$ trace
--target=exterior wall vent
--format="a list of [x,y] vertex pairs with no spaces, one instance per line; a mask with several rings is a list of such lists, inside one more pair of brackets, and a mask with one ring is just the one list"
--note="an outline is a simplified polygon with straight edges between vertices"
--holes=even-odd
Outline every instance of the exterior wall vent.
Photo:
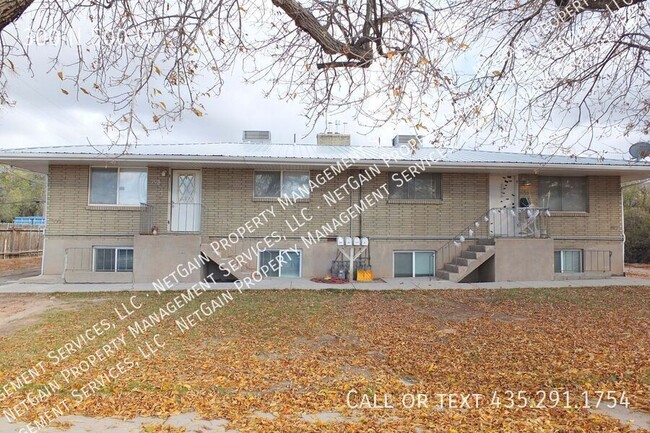
[[271,131],[251,130],[247,130],[243,132],[243,137],[242,139],[244,143],[271,143]]
[[317,136],[317,145],[332,146],[351,146],[351,138],[350,134],[330,133],[318,133]]
[[410,140],[412,139],[417,140],[422,138],[422,136],[412,135],[396,135],[392,140],[392,144],[394,147],[398,147],[404,145],[408,145]]

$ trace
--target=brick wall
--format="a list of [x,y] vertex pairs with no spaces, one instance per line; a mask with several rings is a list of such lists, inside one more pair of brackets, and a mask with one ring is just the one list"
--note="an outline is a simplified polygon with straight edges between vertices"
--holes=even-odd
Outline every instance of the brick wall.
[[[361,217],[352,221],[353,235],[363,235],[373,237],[404,236],[453,236],[487,210],[488,195],[487,175],[467,174],[442,174],[443,199],[439,201],[434,200],[427,203],[414,203],[381,201],[362,213]],[[285,233],[289,231],[284,221],[294,215],[299,215],[299,209],[306,207],[314,218],[293,235],[303,235],[308,230],[317,229],[350,206],[349,196],[330,207],[322,195],[340,186],[350,174],[356,175],[356,170],[329,181],[325,186],[314,191],[308,202],[295,204],[293,208],[283,211],[277,201],[259,201],[253,198],[254,170],[228,169],[203,169],[203,198],[209,215],[204,215],[203,232],[213,236],[224,235],[234,230],[245,221],[272,205],[277,213],[276,219],[264,227],[269,229],[259,231],[264,234],[274,229]],[[388,182],[389,173],[383,172],[352,194],[353,202],[357,202],[359,197],[380,190],[381,185]],[[347,224],[341,233],[350,233]],[[311,178],[315,178],[317,171],[311,171]]]
[[[442,200],[435,200],[428,202],[419,202],[400,200],[396,201],[390,200],[382,202],[365,212],[362,219],[363,229],[363,235],[371,237],[409,236],[416,237],[447,237],[454,236],[486,212],[488,208],[488,176],[484,174],[457,173],[442,173]],[[388,182],[391,173],[383,173],[380,177],[373,179],[372,184],[364,185],[364,192],[377,188],[382,182]]]
[[[277,217],[258,232],[264,236],[274,229],[291,236],[304,235],[306,231],[317,229],[350,206],[348,196],[330,208],[326,203],[322,194],[340,186],[353,171],[339,176],[313,192],[310,200],[283,211],[276,200],[261,200],[253,198],[254,169],[208,168],[202,170],[203,201],[202,235],[225,236],[250,218],[273,205]],[[488,209],[488,176],[484,174],[461,173],[443,173],[442,178],[442,199],[423,203],[381,201],[352,222],[353,234],[374,237],[442,237],[455,235]],[[55,166],[50,167],[48,198],[48,234],[134,234],[139,232],[140,216],[139,208],[88,205],[88,166]],[[622,236],[620,190],[620,178],[611,177],[589,177],[589,211],[585,213],[569,213],[553,212],[549,225],[550,236]],[[169,168],[150,167],[148,179],[148,201],[153,207],[153,224],[157,225],[162,233],[167,232],[169,215],[168,204],[171,179]],[[296,233],[290,233],[284,221],[294,215],[299,216],[299,210],[305,206],[314,218]],[[388,181],[390,173],[383,172],[352,194],[355,203],[360,195],[366,195]],[[536,201],[537,195],[537,176],[527,176],[530,181],[528,192]],[[349,233],[346,227],[338,230],[342,233]],[[311,176],[314,180],[317,172],[312,170]]]
[[98,234],[135,234],[139,230],[140,212],[140,207],[92,206],[88,205],[89,166],[54,165],[49,168],[47,207],[47,235]]

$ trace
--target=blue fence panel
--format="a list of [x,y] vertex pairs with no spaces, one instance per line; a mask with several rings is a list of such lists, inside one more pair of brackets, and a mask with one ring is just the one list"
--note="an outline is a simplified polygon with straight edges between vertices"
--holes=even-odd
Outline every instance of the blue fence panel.
[[17,225],[26,225],[41,226],[45,226],[46,219],[42,216],[32,216],[30,217],[15,217],[13,223]]

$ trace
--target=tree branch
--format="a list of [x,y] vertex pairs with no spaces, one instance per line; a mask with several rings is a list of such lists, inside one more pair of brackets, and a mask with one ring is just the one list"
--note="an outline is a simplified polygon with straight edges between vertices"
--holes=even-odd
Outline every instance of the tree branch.
[[23,12],[32,4],[34,0],[0,0],[0,32],[8,25],[13,22],[20,17]]
[[366,46],[362,47],[354,45],[346,44],[333,37],[319,22],[310,11],[306,9],[295,0],[272,0],[273,4],[281,9],[292,19],[298,27],[310,35],[313,40],[320,45],[324,52],[330,55],[341,54],[352,60],[357,60],[361,63],[371,63],[373,60],[373,51]]

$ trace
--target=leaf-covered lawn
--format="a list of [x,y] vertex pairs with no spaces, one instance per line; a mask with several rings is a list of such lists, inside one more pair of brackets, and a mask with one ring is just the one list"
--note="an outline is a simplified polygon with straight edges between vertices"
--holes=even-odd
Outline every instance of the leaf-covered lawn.
[[[568,393],[572,407],[582,400],[582,392],[614,391],[617,398],[626,393],[632,409],[650,412],[650,288],[632,287],[628,288],[368,292],[354,291],[266,291],[232,292],[233,299],[183,335],[174,322],[220,294],[208,292],[141,336],[133,337],[125,326],[166,304],[179,293],[136,294],[143,307],[132,317],[120,322],[113,309],[122,302],[128,302],[132,293],[56,295],[67,302],[101,297],[102,302],[80,302],[79,310],[48,313],[41,323],[0,339],[0,387],[40,360],[45,360],[46,373],[26,389],[34,391],[52,379],[61,378],[60,369],[78,364],[108,340],[124,333],[127,346],[68,384],[60,392],[30,410],[25,421],[63,399],[70,402],[72,413],[90,416],[153,416],[164,418],[172,414],[195,411],[208,419],[226,418],[237,431],[282,431],[583,432],[628,432],[619,422],[582,409],[564,408],[564,396],[558,408],[507,408],[489,404],[493,393],[505,397],[508,390],[534,396],[538,391]],[[45,355],[105,317],[116,327],[59,365],[53,365]],[[78,403],[74,396],[101,373],[126,358],[138,364]],[[438,410],[434,395],[443,393],[483,394],[487,398],[476,408]],[[382,402],[385,393],[392,397],[393,409],[351,409],[345,402],[350,390],[355,404],[363,393]],[[428,394],[428,407],[406,409],[400,403],[404,393]],[[153,348],[153,334],[166,345],[147,360],[139,350],[147,340]],[[11,407],[26,396],[22,391],[0,402],[0,408]],[[319,414],[334,411],[339,422],[321,422]],[[254,416],[254,412],[276,416]]]

